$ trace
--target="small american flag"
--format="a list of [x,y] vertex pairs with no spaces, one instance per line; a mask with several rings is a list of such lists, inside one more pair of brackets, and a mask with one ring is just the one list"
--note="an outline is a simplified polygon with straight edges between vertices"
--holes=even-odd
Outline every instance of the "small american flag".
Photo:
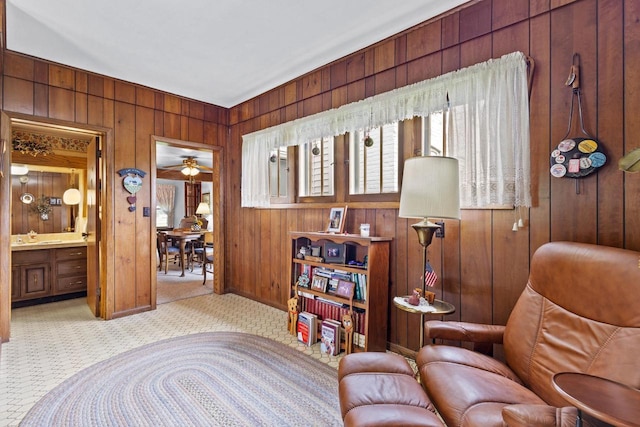
[[425,267],[424,280],[425,286],[429,286],[430,287],[434,286],[437,280],[437,275],[427,260]]

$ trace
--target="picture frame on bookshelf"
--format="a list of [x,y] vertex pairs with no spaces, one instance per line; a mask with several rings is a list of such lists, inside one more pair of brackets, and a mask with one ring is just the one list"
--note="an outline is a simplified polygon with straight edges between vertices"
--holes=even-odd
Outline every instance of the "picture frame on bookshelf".
[[354,293],[355,283],[350,281],[340,280],[339,280],[337,289],[336,290],[335,294],[338,296],[345,298],[350,299],[353,297]]
[[329,217],[329,221],[326,232],[330,233],[336,233],[340,234],[343,233],[347,206],[342,207],[335,207],[331,208]]
[[355,256],[353,249],[353,247],[346,244],[339,244],[331,242],[326,242],[324,246],[324,255],[325,262],[329,263],[346,264],[349,259]]
[[328,282],[328,278],[316,275],[314,275],[313,278],[311,285],[311,289],[321,292],[326,292],[326,290]]

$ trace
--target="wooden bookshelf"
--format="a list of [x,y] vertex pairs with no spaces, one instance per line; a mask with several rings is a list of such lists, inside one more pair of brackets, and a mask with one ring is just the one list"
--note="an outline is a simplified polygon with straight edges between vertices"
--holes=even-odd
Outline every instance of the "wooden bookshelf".
[[[337,270],[352,275],[361,275],[366,283],[364,293],[361,297],[352,300],[327,292],[301,287],[297,288],[301,306],[304,298],[313,299],[311,304],[308,300],[303,303],[316,307],[326,302],[343,305],[343,309],[351,308],[358,313],[360,334],[364,336],[364,346],[358,346],[354,339],[353,351],[387,351],[387,342],[389,287],[389,255],[391,238],[371,236],[367,237],[350,234],[334,234],[318,232],[290,232],[291,246],[291,263],[289,280],[292,296],[296,293],[297,280],[305,268],[308,272],[311,285],[315,268],[333,271]],[[367,262],[365,266],[349,264],[350,259],[346,259],[342,262],[328,262],[326,250],[328,246],[339,245],[352,260],[363,262],[366,256]],[[301,247],[320,246],[323,262],[297,258]],[[321,322],[323,313],[314,313]]]

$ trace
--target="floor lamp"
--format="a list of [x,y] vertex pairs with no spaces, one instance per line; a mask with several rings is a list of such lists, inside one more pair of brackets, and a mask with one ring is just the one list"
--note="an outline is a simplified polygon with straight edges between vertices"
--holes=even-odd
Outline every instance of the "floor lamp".
[[[412,225],[418,236],[418,240],[423,249],[422,258],[422,271],[425,275],[427,259],[427,248],[431,243],[433,236],[440,226],[429,221],[428,218],[449,218],[460,219],[458,162],[455,158],[436,156],[422,156],[405,160],[400,201],[399,218],[422,218],[422,221]],[[422,347],[424,338],[424,327],[423,316],[421,316],[420,331],[420,347]],[[421,282],[422,295],[424,296],[426,288],[424,275]]]

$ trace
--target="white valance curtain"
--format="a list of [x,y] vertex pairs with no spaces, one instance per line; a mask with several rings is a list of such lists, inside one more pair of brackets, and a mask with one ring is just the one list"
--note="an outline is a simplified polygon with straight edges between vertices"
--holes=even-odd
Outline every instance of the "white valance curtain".
[[[472,157],[482,159],[484,155],[470,156],[468,150],[492,150],[488,146],[476,147],[476,143],[508,143],[514,146],[513,150],[498,150],[502,156],[522,157],[498,161],[491,166],[499,174],[501,167],[513,167],[521,171],[508,171],[509,175],[525,180],[522,175],[526,173],[526,182],[511,184],[517,194],[513,200],[522,206],[530,206],[529,183],[529,115],[526,56],[519,51],[492,60],[407,86],[333,109],[249,134],[243,136],[242,159],[242,207],[269,207],[269,188],[268,161],[271,151],[282,147],[302,144],[323,137],[329,137],[421,116],[427,116],[446,107],[448,95],[452,110],[457,106],[470,106],[452,114],[451,137],[464,137],[474,142],[463,150],[466,159]],[[461,199],[461,207],[484,207],[478,197],[470,202]],[[458,149],[449,147],[448,155],[455,157]],[[478,191],[468,191],[464,193],[477,195]],[[464,168],[465,177],[470,169]],[[471,126],[477,127],[481,130],[472,130]],[[495,184],[489,183],[489,187],[495,188]]]

